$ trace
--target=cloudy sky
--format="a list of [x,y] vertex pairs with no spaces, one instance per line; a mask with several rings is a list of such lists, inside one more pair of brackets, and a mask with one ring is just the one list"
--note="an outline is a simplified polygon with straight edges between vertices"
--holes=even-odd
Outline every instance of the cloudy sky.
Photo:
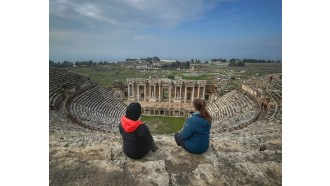
[[50,60],[59,61],[67,60],[71,61],[80,60],[107,60],[112,61],[153,56],[157,56],[163,59],[187,60],[192,59],[209,60],[213,58],[237,58],[282,59],[282,0],[276,0],[92,0],[49,0],[49,44]]

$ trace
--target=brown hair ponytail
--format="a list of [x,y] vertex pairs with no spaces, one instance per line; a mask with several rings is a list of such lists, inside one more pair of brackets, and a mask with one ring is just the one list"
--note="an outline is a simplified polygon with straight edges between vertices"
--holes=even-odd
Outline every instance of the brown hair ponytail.
[[204,100],[202,99],[197,99],[193,101],[193,104],[195,108],[199,111],[203,118],[204,117],[211,125],[212,121],[212,118],[206,108],[206,105]]

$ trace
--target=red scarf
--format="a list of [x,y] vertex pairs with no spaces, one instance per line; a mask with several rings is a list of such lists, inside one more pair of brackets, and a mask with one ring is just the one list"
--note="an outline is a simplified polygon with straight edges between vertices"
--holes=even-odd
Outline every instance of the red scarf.
[[125,116],[122,116],[121,121],[122,126],[125,131],[128,132],[134,132],[142,123],[143,125],[143,122],[139,120],[137,120],[135,121],[130,119]]

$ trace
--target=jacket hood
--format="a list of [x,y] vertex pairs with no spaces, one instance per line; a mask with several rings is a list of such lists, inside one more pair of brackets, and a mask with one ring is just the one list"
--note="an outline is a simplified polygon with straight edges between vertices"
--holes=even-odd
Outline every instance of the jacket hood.
[[134,132],[142,123],[143,125],[143,122],[139,120],[137,120],[135,121],[130,119],[125,116],[122,116],[121,121],[122,126],[126,133],[127,132]]

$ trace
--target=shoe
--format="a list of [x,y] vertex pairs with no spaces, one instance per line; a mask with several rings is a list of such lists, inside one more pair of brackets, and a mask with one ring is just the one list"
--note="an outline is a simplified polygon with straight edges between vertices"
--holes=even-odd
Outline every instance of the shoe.
[[158,148],[155,143],[152,143],[151,146],[151,150],[152,152],[156,152],[158,149]]

